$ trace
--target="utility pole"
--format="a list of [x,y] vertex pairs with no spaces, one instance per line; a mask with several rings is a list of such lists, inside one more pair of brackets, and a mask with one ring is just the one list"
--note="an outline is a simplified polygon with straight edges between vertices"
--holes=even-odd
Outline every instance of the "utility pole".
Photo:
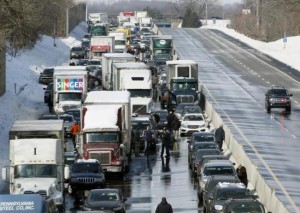
[[207,12],[208,14],[207,9],[207,0],[205,0],[205,14],[206,22],[206,26],[208,24],[207,21],[208,17]]

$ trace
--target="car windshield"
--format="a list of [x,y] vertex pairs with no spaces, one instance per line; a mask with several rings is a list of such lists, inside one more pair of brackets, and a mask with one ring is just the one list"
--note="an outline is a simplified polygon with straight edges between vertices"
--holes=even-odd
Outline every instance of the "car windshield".
[[100,59],[99,61],[97,60],[91,60],[93,61],[89,61],[88,60],[87,65],[101,65]]
[[79,120],[80,118],[80,111],[78,110],[74,111],[76,110],[72,111],[67,111],[64,113],[68,114],[73,115],[73,116],[75,120]]
[[144,130],[151,124],[148,122],[135,122],[133,121],[131,122],[132,130]]
[[64,156],[64,163],[67,165],[73,165],[75,161],[75,156]]
[[80,47],[73,47],[71,51],[82,51],[82,48]]
[[44,69],[43,72],[44,76],[45,75],[53,76],[54,69]]
[[100,171],[101,171],[101,169],[98,164],[94,163],[77,163],[72,166],[72,172],[77,173],[84,173],[88,172],[97,173]]
[[56,165],[48,164],[22,164],[24,165],[19,165],[15,166],[14,171],[15,178],[34,178],[32,177],[39,178],[56,178],[57,176],[57,170]]
[[250,213],[248,212],[253,213],[263,213],[265,212],[262,206],[245,206],[244,204],[237,207],[233,207],[231,210],[231,213]]
[[200,107],[186,107],[183,109],[183,113],[202,113],[202,111]]
[[88,198],[88,201],[92,202],[93,201],[113,201],[120,200],[119,195],[118,197],[118,193],[111,191],[99,191],[95,190],[97,191],[92,191]]
[[203,121],[204,120],[202,116],[200,115],[188,115],[184,116],[184,119],[182,120],[187,121]]
[[233,189],[218,190],[217,195],[217,200],[226,200],[230,198],[238,198],[246,194],[247,190],[246,188],[237,188],[233,190]]
[[271,95],[277,95],[284,96],[288,95],[287,92],[287,90],[283,89],[272,89],[270,92]]
[[58,120],[58,117],[55,115],[45,115],[47,116],[43,116],[38,119],[40,120]]
[[85,141],[88,143],[114,143],[119,142],[119,134],[115,132],[96,132],[94,133],[86,133],[85,137]]
[[199,149],[216,149],[217,147],[218,146],[214,143],[198,143],[200,144],[196,144],[193,146],[193,150],[195,151]]
[[206,135],[202,134],[198,135],[199,134],[194,134],[192,139],[194,143],[195,142],[201,142],[206,141],[210,142],[214,141],[214,136],[212,135]]
[[73,118],[70,116],[60,116],[59,118],[63,120],[65,121],[63,122],[73,122]]
[[82,97],[82,93],[59,93],[58,96],[58,100],[61,101],[80,101]]
[[204,171],[203,173],[208,176],[215,175],[234,175],[235,173],[234,169],[232,168],[234,167],[224,167],[226,166],[222,167],[218,166],[219,167],[206,167],[205,166]]

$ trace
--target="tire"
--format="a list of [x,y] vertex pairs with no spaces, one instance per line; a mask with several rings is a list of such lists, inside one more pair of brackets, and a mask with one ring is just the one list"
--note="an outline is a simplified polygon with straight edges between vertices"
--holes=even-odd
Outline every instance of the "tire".
[[271,111],[271,109],[268,105],[266,109],[267,113],[270,113]]
[[291,106],[286,107],[285,109],[287,113],[291,113]]

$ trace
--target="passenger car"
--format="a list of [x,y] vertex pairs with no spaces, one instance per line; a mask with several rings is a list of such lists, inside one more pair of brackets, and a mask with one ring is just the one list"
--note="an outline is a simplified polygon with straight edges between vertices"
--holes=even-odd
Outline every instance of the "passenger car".
[[227,200],[231,198],[241,198],[249,196],[249,190],[241,183],[227,183],[221,182],[223,183],[218,183],[216,187],[214,188],[212,196],[208,197],[208,201],[202,203],[204,204],[203,208],[204,212],[217,213],[221,213],[223,209],[223,206],[226,201]]
[[188,146],[188,148],[189,152],[190,152],[194,144],[198,142],[215,142],[214,135],[214,134],[208,131],[204,132],[197,132],[193,133],[190,140],[187,140]]
[[248,198],[242,199],[237,198],[233,199],[229,199],[224,203],[223,208],[223,212],[226,213],[237,212],[246,213],[250,212],[261,213],[265,213],[265,209],[262,203],[257,200],[258,199],[252,198]]
[[212,196],[213,190],[219,182],[236,183],[240,183],[240,181],[238,177],[233,175],[234,176],[226,175],[216,175],[214,176],[210,176],[205,184],[205,185],[202,189],[198,184],[197,195],[198,193],[199,204],[201,204],[205,201],[208,201],[208,198]]
[[99,161],[95,159],[83,160],[85,159],[78,159],[73,165],[71,170],[70,173],[70,181],[68,187],[68,192],[73,195],[75,195],[77,191],[84,190],[88,190],[100,188],[105,188],[106,184],[105,180],[105,176],[103,170]]
[[270,113],[272,108],[284,108],[287,113],[290,113],[291,111],[291,102],[290,97],[294,95],[292,93],[291,95],[285,87],[277,86],[271,86],[265,95],[265,108],[268,113]]
[[44,84],[48,84],[52,82],[53,82],[53,78],[54,68],[45,68],[40,74],[38,82]]
[[52,101],[52,96],[51,98],[53,91],[53,82],[52,82],[48,84],[46,88],[44,88],[45,92],[44,90],[44,103],[48,103],[48,101]]
[[[69,166],[69,170],[71,170],[72,167],[75,162],[76,162],[77,158],[77,152],[64,152],[64,164],[68,166]],[[65,183],[68,183],[70,179],[66,179],[68,180],[65,180]]]
[[73,116],[75,120],[76,121],[80,122],[80,109],[70,109],[68,110],[67,111],[66,109],[65,114],[73,115]]
[[105,188],[107,189],[95,189],[91,190],[83,205],[83,210],[91,211],[93,210],[97,211],[98,210],[102,210],[106,212],[109,210],[112,212],[117,213],[125,213],[125,202],[127,199],[123,197],[119,189]]
[[185,114],[181,120],[180,134],[183,135],[190,134],[194,132],[198,132],[205,131],[206,129],[206,122],[204,117],[203,114],[199,113],[187,113],[189,114]]
[[133,137],[132,135],[133,144],[133,148],[135,151],[135,153],[143,151],[145,147],[143,136],[143,131],[146,130],[147,126],[149,126],[153,133],[152,138],[151,151],[155,151],[157,142],[158,140],[158,135],[157,124],[154,118],[151,114],[140,114],[136,116],[131,118],[131,126]]
[[199,161],[196,159],[194,163],[196,168],[195,167],[196,171],[195,171],[198,176],[199,176],[199,175],[201,171],[201,170],[205,164],[206,163],[210,161],[217,160],[224,160],[229,158],[223,155],[205,155],[203,156],[202,157],[200,161]]
[[87,65],[101,65],[101,61],[98,59],[91,59],[93,60],[89,60],[87,63]]
[[85,58],[85,53],[86,55],[85,49],[80,46],[74,46],[76,47],[72,47],[70,51],[70,59],[76,58],[78,59],[82,58],[81,59]]
[[57,115],[53,114],[45,114],[41,116],[37,119],[42,120],[58,120],[59,119]]
[[224,159],[225,160],[213,160],[206,163],[204,165],[199,174],[198,178],[199,182],[199,186],[200,188],[204,188],[205,184],[207,181],[209,176],[216,175],[226,175],[237,176],[237,174],[233,164],[228,160]]
[[203,156],[206,155],[221,155],[221,153],[219,149],[217,148],[213,148],[213,145],[212,147],[204,149],[196,149],[195,153],[192,153],[191,159],[189,163],[190,167],[190,168],[195,169],[191,167],[195,165],[194,162],[197,158],[197,161],[201,161]]
[[194,103],[179,103],[176,107],[175,111],[174,113],[180,118],[182,114],[183,109],[187,106],[198,106]]

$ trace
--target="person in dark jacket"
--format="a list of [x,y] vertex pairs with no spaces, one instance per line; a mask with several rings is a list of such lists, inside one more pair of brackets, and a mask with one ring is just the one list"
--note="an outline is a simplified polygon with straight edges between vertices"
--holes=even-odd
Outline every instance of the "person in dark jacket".
[[163,197],[161,202],[158,205],[156,209],[155,213],[173,213],[173,210],[171,204],[168,203],[165,197]]
[[223,124],[220,124],[219,128],[216,129],[215,133],[214,137],[215,135],[215,140],[219,147],[220,151],[222,151],[223,142],[225,139],[225,132],[223,128]]
[[145,156],[148,156],[149,155],[149,151],[150,145],[152,141],[152,132],[149,125],[148,127],[147,125],[147,129],[145,131],[144,129],[143,136],[145,143],[145,151],[144,149]]
[[166,127],[164,127],[162,133],[160,135],[162,144],[161,149],[161,157],[163,157],[164,151],[165,148],[166,150],[166,156],[164,157],[169,158],[170,156],[170,151],[169,153],[170,145],[170,134]]
[[236,170],[237,171],[237,175],[241,182],[242,183],[247,187],[248,183],[246,168],[240,164],[239,164]]

